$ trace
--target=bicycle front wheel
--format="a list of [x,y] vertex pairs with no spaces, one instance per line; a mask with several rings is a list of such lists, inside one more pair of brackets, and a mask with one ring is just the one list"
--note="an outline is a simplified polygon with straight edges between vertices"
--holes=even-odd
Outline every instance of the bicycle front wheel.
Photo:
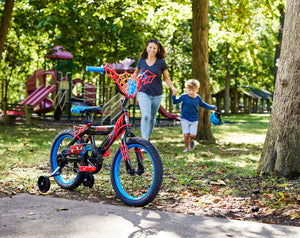
[[141,138],[133,137],[126,141],[126,144],[128,148],[128,162],[125,161],[122,154],[121,147],[118,148],[113,157],[110,170],[112,185],[118,197],[126,204],[130,206],[144,206],[152,201],[158,193],[162,183],[163,177],[163,167],[160,155],[155,147],[149,142]]
[[62,188],[72,190],[78,187],[82,182],[84,178],[84,173],[79,171],[80,164],[79,160],[68,161],[68,160],[59,155],[63,150],[69,146],[74,137],[73,130],[67,129],[60,132],[55,138],[52,144],[50,154],[50,164],[52,172],[59,168],[57,173],[54,178],[58,185]]

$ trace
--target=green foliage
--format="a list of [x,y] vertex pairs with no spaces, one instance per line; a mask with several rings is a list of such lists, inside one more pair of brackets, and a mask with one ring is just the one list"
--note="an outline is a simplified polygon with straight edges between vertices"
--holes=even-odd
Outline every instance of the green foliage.
[[[211,24],[210,35],[210,74],[212,78],[214,93],[225,87],[225,78],[229,59],[230,61],[230,72],[233,79],[231,85],[249,85],[260,88],[262,87],[267,89],[273,91],[274,79],[274,67],[275,45],[278,44],[277,39],[280,27],[279,23],[280,11],[276,8],[283,5],[283,1],[270,1],[263,3],[260,1],[230,1],[225,0],[221,1],[214,1],[210,9],[211,18],[210,19]],[[231,47],[228,55],[227,48],[228,43]]]
[[[166,49],[170,76],[181,93],[185,80],[191,77],[192,45],[191,21],[192,17],[191,1],[186,0],[178,1],[162,0],[164,1],[142,0],[134,2],[127,0],[91,1],[83,0],[65,0],[61,1],[39,0],[21,1],[16,2],[3,55],[4,62],[0,72],[0,78],[6,81],[9,102],[22,100],[25,96],[24,90],[27,79],[31,76],[35,69],[44,67],[44,55],[54,46],[62,46],[74,55],[73,66],[73,74],[81,78],[86,65],[100,65],[106,62],[112,63],[127,58],[138,58],[148,39],[158,39]],[[272,90],[273,84],[274,53],[279,29],[279,9],[285,5],[283,0],[262,1],[236,0],[232,1],[224,0],[219,1],[213,0],[210,4],[209,22],[210,26],[209,40],[210,52],[210,74],[214,92],[224,89],[227,57],[226,45],[230,44],[231,75],[234,80],[231,84],[252,85]]]
[[141,12],[129,4],[129,2],[119,1],[99,1],[91,3],[87,1],[47,1],[41,5],[39,1],[33,1],[32,4],[38,13],[38,23],[35,30],[49,32],[49,38],[50,47],[54,45],[61,45],[74,55],[75,70],[81,71],[86,65],[97,64],[101,64],[107,62],[112,62],[129,57],[133,57],[144,42],[140,36],[139,32],[145,31],[148,27],[142,22],[143,18]]

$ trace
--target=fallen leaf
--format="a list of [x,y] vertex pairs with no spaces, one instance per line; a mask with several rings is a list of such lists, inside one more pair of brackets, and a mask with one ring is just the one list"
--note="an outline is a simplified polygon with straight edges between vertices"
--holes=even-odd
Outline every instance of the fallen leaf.
[[185,191],[184,191],[180,193],[184,196],[187,196],[189,193]]
[[66,211],[70,209],[66,208],[57,208],[54,210],[59,211]]
[[288,216],[292,219],[295,219],[300,218],[300,215],[296,210],[292,209],[294,210],[289,210],[283,213],[282,215],[287,216]]
[[216,198],[212,201],[215,203],[217,203],[221,201],[223,200],[220,198]]
[[282,187],[286,187],[290,185],[288,184],[277,184],[277,186]]
[[199,169],[203,170],[207,168],[209,166],[206,165],[202,165],[198,167]]
[[288,195],[288,194],[283,192],[279,192],[279,194],[280,194],[282,199],[285,199]]
[[225,203],[217,205],[218,208],[224,208],[228,206],[226,205],[228,204]]
[[222,180],[218,179],[217,181],[211,181],[210,184],[215,185],[226,185],[226,183]]
[[188,187],[188,189],[193,191],[197,191],[197,189],[192,187]]

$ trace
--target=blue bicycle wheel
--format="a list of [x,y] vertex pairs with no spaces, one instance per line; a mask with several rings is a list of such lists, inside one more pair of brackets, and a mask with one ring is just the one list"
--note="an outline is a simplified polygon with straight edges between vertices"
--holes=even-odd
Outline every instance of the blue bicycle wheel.
[[[120,146],[113,156],[110,171],[112,185],[118,197],[126,204],[130,206],[144,206],[149,203],[155,198],[159,191],[163,180],[163,167],[160,155],[155,147],[148,141],[141,138],[133,137],[126,141],[128,151],[129,163],[124,160]],[[130,167],[127,165],[130,164]]]
[[52,172],[56,170],[59,166],[59,169],[54,177],[55,180],[59,186],[65,189],[73,190],[79,186],[83,182],[84,176],[83,172],[79,172],[80,163],[80,159],[76,159],[68,160],[59,155],[64,149],[68,147],[73,139],[74,135],[73,134],[73,130],[67,129],[60,132],[55,138],[52,144],[50,154],[50,164]]

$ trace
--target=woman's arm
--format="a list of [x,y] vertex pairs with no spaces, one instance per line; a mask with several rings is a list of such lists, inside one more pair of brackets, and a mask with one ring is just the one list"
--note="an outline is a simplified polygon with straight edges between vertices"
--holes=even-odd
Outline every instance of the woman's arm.
[[168,76],[168,72],[167,68],[164,72],[163,70],[163,76],[164,80],[168,86],[172,91],[173,95],[177,96],[176,95],[177,93],[177,89],[175,89],[173,85],[171,80],[170,80]]

